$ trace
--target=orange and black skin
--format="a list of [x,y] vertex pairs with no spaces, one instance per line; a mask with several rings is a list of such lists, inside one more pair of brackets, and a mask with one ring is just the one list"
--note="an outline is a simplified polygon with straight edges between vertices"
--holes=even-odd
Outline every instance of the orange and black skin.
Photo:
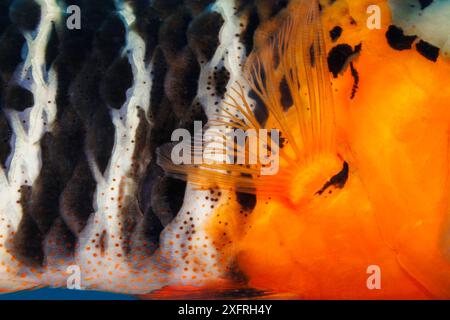
[[[251,212],[240,209],[234,196],[221,203],[215,211],[208,230],[222,255],[236,257],[236,263],[250,287],[271,292],[292,293],[298,298],[369,299],[418,299],[450,297],[449,125],[450,121],[450,62],[440,55],[436,57],[420,49],[397,50],[388,32],[392,30],[390,10],[387,1],[377,1],[383,18],[381,30],[368,30],[366,8],[374,1],[337,1],[331,5],[324,0],[319,12],[318,1],[292,1],[274,34],[272,24],[255,36],[256,48],[248,61],[246,69],[249,84],[270,113],[264,127],[279,129],[286,142],[280,152],[280,172],[274,176],[258,176],[258,166],[244,169],[235,165],[202,166],[193,168],[166,166],[175,174],[187,174],[188,181],[207,189],[212,181],[222,189],[250,193],[256,196],[256,204]],[[230,96],[230,107],[245,114],[237,128],[259,128],[253,115],[248,113],[246,97],[238,88]],[[371,265],[380,266],[382,274],[382,290],[368,290],[366,268]],[[288,92],[292,105],[286,109],[282,102]],[[225,119],[239,123],[239,118],[231,116]],[[411,48],[421,39],[411,39]],[[216,169],[228,170],[229,174],[218,173]],[[336,53],[345,57],[336,61]]]
[[[260,0],[144,1],[130,0],[137,23],[126,28],[117,11],[116,0],[82,1],[83,35],[64,28],[51,36],[59,40],[46,48],[46,65],[54,60],[60,81],[57,98],[58,115],[53,132],[43,137],[40,178],[31,185],[3,192],[26,212],[16,231],[0,231],[0,292],[44,286],[66,286],[66,264],[80,264],[85,288],[135,294],[150,293],[152,298],[222,298],[236,293],[246,298],[262,295],[281,298],[370,299],[450,299],[449,131],[450,65],[447,53],[419,36],[404,33],[393,17],[390,4],[406,0]],[[260,176],[261,164],[246,166],[228,165],[174,166],[165,152],[172,130],[190,125],[193,119],[204,120],[214,108],[220,115],[207,125],[212,129],[225,124],[231,129],[277,129],[281,131],[280,171],[275,176]],[[103,172],[108,168],[117,134],[110,115],[125,102],[136,69],[122,57],[130,31],[136,30],[146,42],[146,62],[153,62],[150,115],[139,112],[136,136],[126,138],[135,148],[126,173],[114,176],[108,184],[96,182],[88,155],[94,154],[96,170]],[[21,30],[35,31],[42,15],[35,1],[9,1],[16,6],[2,10],[0,57],[1,89],[7,108],[22,111],[34,104],[28,90],[10,85],[10,79],[22,62],[24,39]],[[4,166],[15,147],[4,104],[0,113],[0,160]],[[366,28],[368,5],[380,6],[382,26],[379,31]],[[366,267],[373,265],[381,267],[381,290],[368,290]],[[235,57],[219,50],[224,47],[222,33],[237,39]],[[108,228],[90,228],[100,223],[92,216],[99,199],[108,199],[100,214]],[[156,161],[157,147],[161,152],[160,162],[166,170],[189,181],[185,199],[185,182],[167,177]],[[236,69],[228,70],[220,61],[210,62],[217,52]],[[436,1],[415,1],[417,5],[435,7]],[[244,81],[230,84],[241,68]],[[213,81],[205,87],[199,79],[210,77]],[[96,197],[99,184],[108,191]],[[196,100],[214,96],[204,105]],[[208,9],[220,2],[219,12]],[[240,60],[252,50],[246,64]],[[207,192],[192,192],[192,185]],[[237,4],[225,12],[224,5]]]

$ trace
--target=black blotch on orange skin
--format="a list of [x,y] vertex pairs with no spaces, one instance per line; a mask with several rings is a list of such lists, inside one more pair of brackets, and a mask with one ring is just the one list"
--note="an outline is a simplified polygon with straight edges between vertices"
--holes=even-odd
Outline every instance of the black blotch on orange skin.
[[329,70],[336,79],[341,71],[342,71],[348,60],[354,53],[354,52],[351,46],[347,44],[339,44],[330,50],[328,57],[328,66]]
[[337,41],[342,34],[343,30],[340,26],[335,26],[330,32],[330,38],[331,38],[333,42]]
[[261,99],[252,89],[249,93],[249,98],[251,98],[254,102],[255,100],[255,107],[253,112],[256,119],[261,126],[264,126],[269,116],[269,112],[263,101]]
[[290,109],[290,106],[291,108],[293,104],[293,100],[291,92],[285,77],[284,76],[280,83],[279,88],[281,96],[281,104],[283,108],[284,111],[286,111]]
[[422,40],[421,40],[416,44],[416,48],[419,53],[426,58],[431,61],[436,62],[438,58],[440,50],[439,48],[434,46],[429,43]]
[[352,88],[351,99],[354,99],[355,96],[359,86],[359,74],[355,67],[353,63],[350,63],[351,73],[354,80],[354,83]]
[[324,185],[316,194],[317,195],[322,195],[329,187],[334,186],[339,189],[345,188],[344,187],[347,181],[349,172],[349,166],[347,162],[344,162],[343,167],[343,168],[339,173],[334,176],[327,182]]
[[311,45],[309,50],[310,60],[311,65],[314,69],[315,65],[315,52],[314,45]]
[[256,204],[256,196],[253,194],[251,194],[236,192],[237,201],[238,201],[243,210],[247,211],[251,211],[255,208]]
[[412,45],[412,43],[416,40],[417,36],[408,36],[404,35],[404,31],[400,28],[397,27],[393,25],[391,25],[386,33],[386,37],[389,45],[394,49],[399,51],[411,49]]

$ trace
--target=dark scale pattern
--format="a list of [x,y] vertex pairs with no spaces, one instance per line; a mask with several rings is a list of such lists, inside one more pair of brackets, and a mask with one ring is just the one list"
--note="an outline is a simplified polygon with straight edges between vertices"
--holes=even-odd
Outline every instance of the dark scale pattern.
[[92,206],[93,204],[93,197],[96,186],[92,173],[87,163],[87,159],[85,157],[81,156],[77,163],[77,164],[70,179],[68,180],[60,199],[61,211],[61,215],[73,234],[78,235],[84,228],[90,215],[94,210]]
[[[16,233],[10,246],[11,251],[13,252],[18,260],[32,266],[38,266],[42,265],[44,259],[44,255],[42,249],[42,243],[44,236],[34,220],[31,216],[25,212],[22,218],[18,228],[20,232]],[[29,201],[30,200],[24,197],[25,201]]]
[[186,8],[179,7],[176,11],[166,19],[164,21],[159,30],[159,42],[162,49],[164,53],[166,59],[169,63],[173,62],[176,57],[177,53],[181,51],[188,43],[187,38],[187,30],[192,18],[189,12]]
[[0,2],[0,34],[2,34],[7,26],[10,24],[9,12],[9,8],[13,0],[4,0]]
[[[203,64],[205,62],[211,60],[219,43],[218,35],[223,24],[223,19],[219,13],[215,12],[204,12],[193,20],[188,29],[188,36],[189,46],[192,48],[199,60],[198,62]],[[210,30],[210,32],[203,32],[206,30]]]
[[176,55],[177,56],[167,74],[165,80],[165,91],[168,98],[172,105],[173,112],[180,120],[191,105],[197,93],[198,80],[200,71],[200,67],[192,51],[189,47],[186,47]]
[[[74,109],[69,97],[69,88],[83,64],[89,55],[96,30],[85,27],[80,31],[70,31],[64,28],[59,35],[53,30],[46,52],[47,69],[54,64],[58,74],[58,88],[56,100],[58,107],[58,114],[56,123],[51,133],[47,133],[41,142],[42,152],[42,167],[39,177],[34,183],[30,197],[30,204],[25,207],[25,218],[17,232],[16,250],[23,253],[19,256],[25,261],[29,259],[40,264],[44,261],[44,252],[48,260],[54,256],[71,255],[75,247],[75,239],[84,226],[92,209],[93,194],[95,187],[84,153],[85,135],[89,118],[82,121],[82,113]],[[114,45],[107,46],[109,42],[103,41],[106,47],[105,51],[109,51]],[[105,113],[105,108],[103,113],[93,113],[93,118]],[[87,130],[91,135],[97,132]],[[98,146],[106,146],[102,141]],[[45,252],[43,242],[47,243]],[[72,4],[81,4],[75,0]],[[87,10],[86,15],[91,13]]]
[[[54,234],[62,240],[63,238],[71,239],[80,232],[80,228],[70,227],[70,220],[65,218],[67,213],[59,201],[64,200],[63,196],[77,172],[76,168],[83,159],[83,138],[84,134],[82,124],[75,112],[69,105],[60,114],[60,116],[52,133],[47,134],[41,143],[42,147],[42,153],[43,165],[40,176],[33,186],[32,203],[29,214],[33,216],[43,232],[47,233],[54,223],[58,220],[59,232],[66,230],[68,234]],[[86,194],[78,198],[76,205],[79,205],[84,199],[89,198],[89,182],[82,184]],[[78,220],[78,224],[82,224],[85,220]],[[87,174],[82,177],[85,179],[90,176]],[[70,211],[72,214],[72,207]]]
[[9,13],[11,21],[22,30],[30,31],[35,30],[38,25],[40,21],[41,10],[38,3],[33,0],[14,0],[12,4],[9,8]]
[[[135,143],[135,152],[133,156],[134,163],[131,174],[134,180],[138,182],[136,197],[128,197],[124,202],[124,211],[128,213],[122,219],[122,223],[124,227],[124,231],[123,236],[127,244],[126,249],[129,252],[133,251],[136,254],[151,254],[160,242],[154,241],[154,237],[145,237],[149,233],[145,231],[148,226],[145,224],[146,218],[150,214],[145,206],[151,201],[144,197],[140,197],[140,190],[144,181],[145,176],[152,158],[152,154],[150,148],[150,135],[151,131],[149,122],[144,111],[140,108],[139,113],[140,123],[137,131]],[[144,252],[149,244],[152,248],[152,252]]]
[[135,9],[136,20],[132,28],[137,31],[140,35],[145,41],[146,45],[146,63],[153,57],[155,49],[158,43],[158,31],[161,24],[162,20],[157,11],[153,7],[149,6],[147,1],[139,0],[141,1],[133,1],[132,4]]
[[9,142],[11,137],[11,133],[12,133],[8,122],[4,113],[0,111],[0,165],[5,168],[6,161],[11,150]]
[[13,25],[9,25],[6,29],[0,38],[0,70],[6,83],[8,81],[11,75],[16,69],[18,65],[22,60],[21,55],[22,48],[25,43],[25,39],[20,31],[17,26]]
[[6,87],[6,91],[4,103],[5,108],[13,109],[18,111],[22,111],[33,106],[34,100],[33,94],[29,91],[17,85],[10,85]]
[[0,1],[0,165],[4,168],[6,168],[6,162],[11,151],[10,141],[12,133],[11,129],[5,114],[2,109],[5,107],[7,93],[8,95],[7,85],[9,81],[11,74],[15,69],[20,60],[20,51],[25,40],[16,27],[10,25],[11,21],[9,15],[9,7],[13,1]]
[[[134,84],[131,66],[123,52],[126,42],[126,29],[122,19],[118,14],[113,0],[64,0],[64,6],[77,5],[81,7],[81,30],[69,30],[64,26],[65,16],[61,29],[54,25],[45,54],[45,69],[55,68],[58,76],[58,86],[56,98],[57,118],[50,132],[46,133],[41,141],[42,169],[32,187],[24,186],[19,190],[24,214],[10,247],[20,261],[35,265],[57,261],[61,257],[72,258],[78,238],[92,216],[97,185],[88,161],[88,155],[92,155],[100,171],[105,172],[112,154],[115,132],[111,117],[111,110],[121,108],[125,101],[127,90]],[[130,29],[137,31],[146,43],[146,62],[153,65],[150,98],[150,110],[147,114],[141,110],[139,125],[134,143],[136,148],[133,158],[133,169],[128,174],[137,184],[136,196],[123,198],[121,224],[127,252],[152,254],[158,246],[161,232],[176,216],[183,202],[186,186],[184,182],[168,177],[156,163],[156,149],[171,141],[171,133],[177,128],[186,128],[193,131],[193,120],[207,121],[204,108],[196,98],[201,67],[211,60],[219,44],[219,34],[224,22],[220,14],[211,10],[214,0],[127,0],[135,10],[136,20]],[[0,160],[4,166],[10,153],[11,128],[2,109],[7,108],[21,111],[34,105],[33,94],[9,80],[23,59],[22,52],[25,42],[22,31],[35,30],[40,21],[40,7],[32,0],[2,0],[0,4],[0,104],[2,111],[0,115]],[[242,41],[248,55],[253,50],[255,33],[264,22],[274,19],[287,5],[286,0],[257,0],[253,1],[236,1],[236,8],[242,21],[240,34],[235,35]],[[230,75],[223,62],[210,72],[208,93],[219,101],[225,95]],[[244,210],[252,210],[256,200],[241,193],[238,198]],[[257,106],[256,113],[261,122],[265,121],[266,113],[264,106],[256,98]],[[108,236],[101,233],[98,245],[105,247]]]
[[212,5],[215,1],[213,0],[184,0],[184,5],[190,10],[192,15],[195,16],[200,15],[203,11],[207,10],[208,6]]
[[[77,236],[85,226],[90,214],[94,211],[92,207],[95,182],[89,169],[84,151],[86,135],[86,127],[71,100],[73,93],[72,83],[81,69],[92,48],[92,44],[97,25],[93,21],[89,24],[83,25],[82,30],[67,30],[60,34],[61,38],[58,44],[58,55],[55,61],[55,65],[58,73],[58,88],[56,100],[58,107],[58,117],[56,128],[52,131],[53,143],[60,148],[59,161],[69,164],[55,172],[60,172],[64,187],[60,192],[60,206],[59,211],[60,217],[57,221],[57,233],[54,237],[70,240],[72,235]],[[57,252],[57,246],[48,243],[49,251],[47,255]],[[93,15],[93,8],[84,11],[82,19],[86,16]],[[74,4],[80,6],[82,1],[73,0],[65,2],[69,5]],[[70,241],[69,248],[74,249]],[[64,232],[65,236],[60,234]]]
[[80,117],[82,118],[87,131],[87,142],[88,147],[92,152],[101,172],[105,171],[113,146],[114,130],[110,116],[108,107],[101,99],[99,93],[101,80],[106,75],[108,68],[112,63],[115,58],[119,56],[120,50],[125,45],[125,28],[120,18],[115,14],[110,14],[104,23],[96,33],[94,41],[93,52],[88,58],[80,72],[75,79],[73,86],[72,104],[76,107]]
[[102,97],[105,104],[111,108],[120,109],[126,100],[126,93],[128,89],[132,86],[133,82],[133,75],[131,67],[126,56],[117,58],[114,62],[108,69],[105,75],[102,80],[100,88],[100,92]]
[[154,0],[153,3],[153,7],[159,14],[164,20],[166,18],[173,13],[173,11],[183,4],[183,0]]
[[[29,186],[22,186],[17,192],[20,194],[20,203],[24,209],[24,213],[18,228],[20,232],[17,232],[12,240],[8,245],[11,251],[13,251],[19,261],[32,264],[32,265],[41,264],[43,260],[43,258],[41,242],[44,236],[33,219],[28,213],[27,208],[31,198],[32,188]],[[29,240],[33,238],[33,242]]]
[[[153,84],[151,94],[151,115],[154,125],[150,132],[149,151],[154,159],[156,148],[163,144],[170,142],[171,132],[178,127],[184,127],[190,129],[194,120],[206,121],[203,107],[194,101],[197,91],[200,69],[200,65],[210,60],[219,44],[218,37],[224,20],[219,14],[207,10],[208,5],[213,1],[186,1],[187,6],[182,6],[176,1],[167,1],[163,2],[155,1],[155,10],[164,13],[160,16],[162,21],[158,33],[158,45],[154,51],[153,60]],[[147,169],[147,173],[140,185],[139,197],[140,209],[145,214],[134,235],[138,237],[142,229],[146,230],[143,238],[137,239],[136,247],[143,243],[150,252],[154,249],[159,240],[159,233],[177,214],[183,201],[185,189],[185,183],[165,176],[164,172],[152,160]]]
[[[235,2],[239,13],[243,21],[241,24],[241,31],[239,35],[240,41],[243,43],[247,56],[255,49],[256,44],[255,42],[258,37],[258,33],[266,35],[270,35],[277,31],[272,27],[275,25],[270,23],[274,21],[282,22],[283,14],[289,3],[289,1],[283,0],[256,0],[252,1],[240,0]],[[266,107],[260,99],[254,92],[250,91],[249,96],[255,103],[254,113],[259,123],[263,124],[267,121],[268,111]],[[286,109],[289,108],[291,98],[288,96],[284,96],[282,102],[285,106]],[[286,89],[281,82],[280,84],[280,90]]]

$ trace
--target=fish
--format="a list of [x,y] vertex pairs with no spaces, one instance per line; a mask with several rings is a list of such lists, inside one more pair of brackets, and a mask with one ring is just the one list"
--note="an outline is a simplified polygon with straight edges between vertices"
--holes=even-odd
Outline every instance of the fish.
[[[0,293],[43,287],[56,287],[119,292],[152,299],[245,298],[267,297],[286,299],[446,299],[450,297],[450,237],[449,150],[450,98],[449,21],[450,7],[447,1],[339,0],[243,1],[238,0],[160,1],[15,0],[2,2],[0,30],[0,128],[3,138],[0,145]],[[186,161],[174,161],[174,154],[181,149]],[[236,132],[245,134],[240,144]]]
[[[229,224],[215,233],[225,256],[237,256],[239,269],[244,273],[253,287],[277,291],[296,292],[300,297],[312,299],[335,298],[405,298],[448,297],[450,285],[448,240],[448,90],[433,94],[437,101],[427,95],[425,107],[420,107],[410,81],[415,82],[419,91],[431,93],[431,83],[444,83],[448,77],[448,61],[440,60],[433,65],[418,51],[409,59],[388,46],[386,31],[367,31],[360,43],[354,42],[350,30],[366,18],[354,16],[343,29],[347,32],[327,55],[325,38],[317,3],[300,1],[289,10],[296,13],[286,17],[285,25],[249,58],[247,73],[251,87],[269,113],[264,128],[277,128],[286,141],[279,153],[280,169],[275,175],[263,176],[259,170],[262,166],[249,167],[220,163],[213,165],[173,166],[166,155],[163,166],[178,176],[184,174],[187,181],[204,186],[216,182],[220,189],[254,194],[257,202],[249,218],[237,217],[227,203],[216,209],[216,224]],[[218,124],[227,123],[235,129],[260,129],[242,88],[234,90],[230,109]],[[383,276],[383,290],[368,290],[365,280],[367,266],[380,266]],[[333,53],[341,54],[347,47],[349,54],[339,70],[331,83],[327,63],[334,62]],[[370,3],[361,1],[353,6],[341,4],[344,11],[366,13],[359,8],[369,7]],[[413,74],[416,70],[420,83],[404,76]],[[323,19],[335,23],[325,10]],[[248,156],[246,149],[242,147],[237,153]],[[430,72],[423,77],[421,65]],[[386,58],[390,49],[394,56]],[[238,111],[242,114],[241,118],[234,116]],[[286,95],[290,104],[286,110]],[[439,271],[431,272],[437,264]]]

